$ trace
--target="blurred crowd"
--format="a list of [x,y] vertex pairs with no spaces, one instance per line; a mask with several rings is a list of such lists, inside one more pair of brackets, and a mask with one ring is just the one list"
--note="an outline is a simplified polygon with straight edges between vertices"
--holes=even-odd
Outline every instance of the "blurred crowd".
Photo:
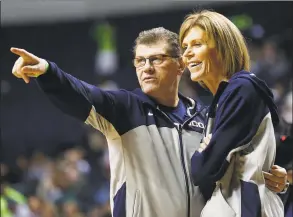
[[83,145],[75,146],[59,152],[57,156],[50,156],[38,151],[26,156],[22,155],[15,160],[15,165],[9,167],[2,163],[1,168],[1,217],[58,217],[104,217],[111,216],[109,200],[109,164],[105,138],[99,133],[94,132],[94,130],[86,127],[88,142],[87,146]]
[[[109,191],[109,182],[110,176],[107,146],[105,139],[102,135],[85,125],[86,138],[86,144],[75,144],[71,147],[58,153],[57,155],[51,156],[41,152],[33,152],[26,155],[22,155],[17,158],[14,165],[8,165],[1,162],[1,217],[8,217],[104,217],[111,216],[110,210]],[[280,126],[276,131],[276,139],[279,147],[283,146],[284,136],[291,136],[292,130],[292,65],[290,61],[292,59],[276,41],[270,39],[265,41],[259,45],[249,44],[250,53],[251,53],[252,72],[262,79],[265,80],[274,93],[275,100],[279,108],[280,116],[282,120]],[[211,96],[206,92],[200,89],[190,81],[188,73],[185,73],[181,85],[181,91],[188,96],[200,99],[199,95],[205,95],[207,99]],[[292,158],[289,153],[285,151],[281,157],[288,157],[288,160],[283,162],[282,166],[292,172]]]

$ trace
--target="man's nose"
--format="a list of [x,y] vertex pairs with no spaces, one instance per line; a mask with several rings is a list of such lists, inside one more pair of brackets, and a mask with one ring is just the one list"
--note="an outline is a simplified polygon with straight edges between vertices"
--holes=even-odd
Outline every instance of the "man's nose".
[[146,59],[146,62],[143,68],[143,71],[147,73],[153,73],[154,72],[154,68],[149,59]]

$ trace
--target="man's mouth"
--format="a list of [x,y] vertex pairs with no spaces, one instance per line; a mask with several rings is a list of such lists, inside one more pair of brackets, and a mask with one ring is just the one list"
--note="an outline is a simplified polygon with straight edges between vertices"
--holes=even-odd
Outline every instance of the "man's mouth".
[[154,77],[147,77],[142,80],[145,82],[150,82],[156,80],[156,78]]

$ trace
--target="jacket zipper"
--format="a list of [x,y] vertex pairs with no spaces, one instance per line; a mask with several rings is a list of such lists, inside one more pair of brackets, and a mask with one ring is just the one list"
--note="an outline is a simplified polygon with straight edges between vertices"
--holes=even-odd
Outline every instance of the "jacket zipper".
[[183,142],[182,139],[182,126],[183,125],[179,124],[177,129],[179,134],[179,138],[181,155],[181,161],[183,169],[186,186],[187,196],[187,217],[190,217],[190,191],[189,180],[188,178],[186,166],[184,158]]
[[197,112],[191,117],[182,124],[175,125],[173,122],[164,112],[157,108],[170,122],[172,122],[178,132],[179,136],[180,154],[182,167],[184,175],[186,188],[187,198],[187,217],[190,217],[190,191],[189,180],[188,178],[186,166],[184,158],[183,142],[182,139],[182,129],[184,124],[186,123],[198,114],[200,112]]
[[[179,123],[178,128],[177,127],[175,128],[178,129],[179,137],[180,146],[181,154],[181,161],[185,177],[186,188],[187,194],[187,206],[188,210],[187,212],[187,216],[190,217],[190,206],[191,201],[190,197],[190,193],[189,178],[188,178],[186,166],[184,158],[183,143],[182,138],[182,134],[183,126],[195,117],[200,112],[195,112],[195,114],[194,114],[182,124],[180,124]],[[192,185],[192,180],[191,183]]]

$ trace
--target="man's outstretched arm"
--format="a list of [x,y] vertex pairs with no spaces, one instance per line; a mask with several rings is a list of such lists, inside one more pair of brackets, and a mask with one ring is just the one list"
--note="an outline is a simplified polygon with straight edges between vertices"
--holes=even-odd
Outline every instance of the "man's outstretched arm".
[[127,102],[124,98],[128,95],[123,91],[103,91],[103,90],[78,79],[71,75],[63,71],[54,63],[38,57],[23,49],[15,48],[11,48],[11,52],[19,56],[14,65],[12,70],[12,74],[17,77],[22,79],[27,83],[29,83],[31,78],[35,78],[39,86],[54,104],[65,113],[82,121],[85,121],[93,108],[101,116],[110,122],[114,124],[118,113],[124,111]]

